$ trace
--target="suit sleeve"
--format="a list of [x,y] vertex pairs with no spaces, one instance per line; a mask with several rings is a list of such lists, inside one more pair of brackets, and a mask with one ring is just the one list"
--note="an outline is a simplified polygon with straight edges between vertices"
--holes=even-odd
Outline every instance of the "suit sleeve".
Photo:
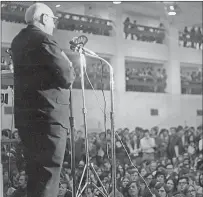
[[75,74],[74,69],[70,60],[66,57],[64,57],[63,53],[58,44],[52,39],[48,37],[44,39],[41,46],[40,51],[41,58],[44,64],[48,65],[53,72],[54,73],[53,80],[55,80],[59,87],[63,88],[68,89],[74,81],[75,77]]

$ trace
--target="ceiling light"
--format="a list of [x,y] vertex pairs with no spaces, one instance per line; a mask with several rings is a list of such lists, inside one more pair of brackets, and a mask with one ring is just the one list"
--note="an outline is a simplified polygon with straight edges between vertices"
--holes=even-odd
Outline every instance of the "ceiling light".
[[57,8],[61,6],[62,5],[58,4],[55,6]]
[[170,10],[174,10],[174,6],[171,5],[170,8]]
[[121,1],[113,1],[113,4],[121,4]]
[[168,15],[172,16],[176,15],[176,12],[175,11],[171,11],[167,13],[169,14]]

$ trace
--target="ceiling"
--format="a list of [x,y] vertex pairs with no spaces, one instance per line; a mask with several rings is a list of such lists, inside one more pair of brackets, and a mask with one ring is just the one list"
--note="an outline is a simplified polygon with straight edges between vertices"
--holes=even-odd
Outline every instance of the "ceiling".
[[[130,15],[143,16],[160,20],[164,20],[173,21],[173,23],[179,28],[177,29],[182,29],[186,26],[201,26],[202,28],[202,1],[184,2],[178,1],[180,2],[175,2],[178,6],[179,10],[179,13],[175,16],[171,16],[169,17],[166,12],[165,7],[173,2],[150,2],[138,1],[140,2],[134,1],[132,2],[128,1],[128,2],[124,1],[119,5],[115,5],[111,2],[109,1],[105,2],[95,1],[90,2],[64,1],[63,2],[57,1],[47,1],[49,2],[44,2],[48,5],[55,11],[57,10],[62,11],[66,11],[75,10],[79,12],[79,14],[81,9],[82,11],[82,7],[92,5],[94,8],[108,10],[115,10],[120,6],[124,13],[126,13]],[[30,5],[34,2],[30,2],[22,1],[20,2],[14,2],[17,3],[26,5]],[[54,6],[58,4],[62,5],[58,9]]]

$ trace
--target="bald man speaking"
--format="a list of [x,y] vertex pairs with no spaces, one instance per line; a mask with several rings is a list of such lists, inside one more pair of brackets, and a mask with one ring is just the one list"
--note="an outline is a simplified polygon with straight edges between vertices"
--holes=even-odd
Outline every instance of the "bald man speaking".
[[28,26],[20,31],[18,35],[13,40],[11,45],[12,55],[14,66],[14,104],[15,126],[18,128],[21,139],[26,149],[26,169],[28,176],[27,197],[57,197],[59,187],[60,173],[64,156],[66,141],[67,130],[69,126],[69,89],[75,78],[74,70],[70,61],[54,39],[52,34],[55,27],[55,22],[56,18],[50,8],[44,4],[40,3],[35,3],[27,9],[25,16],[25,20]]

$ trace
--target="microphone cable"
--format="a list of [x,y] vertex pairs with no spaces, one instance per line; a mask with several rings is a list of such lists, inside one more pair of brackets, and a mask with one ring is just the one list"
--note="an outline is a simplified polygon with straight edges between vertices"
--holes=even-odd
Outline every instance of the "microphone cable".
[[138,175],[141,177],[145,184],[147,188],[152,195],[152,197],[154,197],[154,195],[149,187],[146,182],[144,178],[139,172],[138,168],[136,167],[132,161],[128,152],[122,140],[117,131],[115,131],[116,134],[121,144],[124,149],[131,164],[137,171]]
[[107,136],[107,128],[106,124],[107,120],[106,109],[107,101],[106,103],[106,98],[104,92],[104,85],[103,81],[104,75],[103,76],[104,72],[103,70],[104,68],[104,63],[103,65],[101,59],[100,62],[102,66],[102,71],[101,82],[102,86],[101,87],[103,88],[101,88],[104,101],[104,126],[106,138],[106,144],[107,156],[110,161],[109,150]]

